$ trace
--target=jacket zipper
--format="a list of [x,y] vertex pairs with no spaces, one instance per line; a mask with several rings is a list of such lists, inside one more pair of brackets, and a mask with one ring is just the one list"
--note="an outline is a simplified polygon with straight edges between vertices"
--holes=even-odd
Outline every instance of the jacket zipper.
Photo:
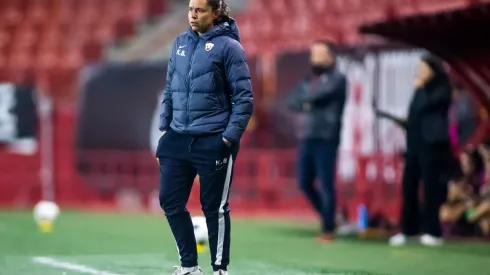
[[191,79],[190,78],[191,70],[197,46],[198,46],[200,41],[198,41],[194,47],[193,50],[192,54],[190,58],[189,68],[187,74],[188,90],[187,94],[186,109],[186,126],[188,126],[189,122],[189,113],[190,95],[191,91],[190,90],[190,83]]

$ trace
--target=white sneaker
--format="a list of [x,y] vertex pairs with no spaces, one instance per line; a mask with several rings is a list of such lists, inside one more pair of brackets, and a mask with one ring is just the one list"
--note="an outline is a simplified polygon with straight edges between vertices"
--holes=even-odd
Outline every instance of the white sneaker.
[[214,270],[213,275],[228,275],[228,272],[223,270],[217,270],[219,271],[215,271]]
[[173,274],[171,275],[203,275],[203,271],[202,270],[199,266],[192,267],[188,267],[174,266],[175,270]]
[[423,234],[420,239],[420,243],[423,245],[430,246],[439,246],[443,245],[444,242],[442,238],[436,237],[433,236],[428,234]]
[[408,237],[405,235],[401,233],[399,233],[393,236],[389,239],[389,245],[394,246],[402,246],[406,244]]

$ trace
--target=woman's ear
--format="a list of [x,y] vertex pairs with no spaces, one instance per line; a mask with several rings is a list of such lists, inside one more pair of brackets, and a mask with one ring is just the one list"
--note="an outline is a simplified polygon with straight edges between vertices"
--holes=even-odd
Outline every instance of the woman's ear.
[[213,20],[217,20],[219,18],[221,11],[218,9],[214,11],[213,14]]

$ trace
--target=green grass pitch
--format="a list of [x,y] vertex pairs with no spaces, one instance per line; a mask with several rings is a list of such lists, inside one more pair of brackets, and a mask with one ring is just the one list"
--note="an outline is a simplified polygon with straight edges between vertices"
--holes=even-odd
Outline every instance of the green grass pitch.
[[[385,241],[359,240],[354,237],[337,239],[333,244],[317,244],[313,238],[318,227],[317,223],[294,220],[255,218],[233,218],[232,223],[232,262],[229,269],[231,275],[275,274],[292,275],[320,274],[335,275],[426,275],[438,274],[451,275],[490,275],[490,244],[451,242],[440,248],[426,248],[414,243],[402,248],[392,248],[387,246]],[[70,212],[62,213],[52,233],[39,233],[29,212],[0,212],[0,275],[60,275],[83,274],[110,275],[170,275],[173,271],[173,266],[179,264],[175,245],[163,215],[97,214]],[[209,253],[202,253],[199,258],[200,264],[205,270],[205,274],[211,274]]]

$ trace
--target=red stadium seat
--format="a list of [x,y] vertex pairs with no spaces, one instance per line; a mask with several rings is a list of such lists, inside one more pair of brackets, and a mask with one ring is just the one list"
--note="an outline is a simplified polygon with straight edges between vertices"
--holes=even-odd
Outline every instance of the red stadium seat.
[[443,10],[449,10],[467,6],[469,2],[468,0],[414,0],[416,6],[418,11],[421,12],[426,13],[437,12]]
[[28,25],[20,25],[16,30],[13,36],[12,43],[14,49],[33,50],[34,47],[39,40],[38,33],[35,29]]
[[112,20],[111,22],[109,17],[109,20],[97,21],[97,26],[95,30],[92,34],[92,38],[103,43],[107,43],[113,40],[118,30],[116,24],[116,29],[114,26]]
[[60,23],[64,25],[67,24],[71,23],[75,17],[76,9],[73,1],[59,1],[59,4],[57,12],[59,20]]
[[167,12],[168,7],[167,6],[167,1],[155,0],[148,0],[146,6],[147,4],[147,13],[149,17],[154,17],[163,15],[166,11]]
[[98,9],[101,15],[102,14],[107,20],[110,16],[114,22],[118,19],[129,15],[132,11],[130,11],[131,7],[129,2],[125,1],[101,0],[98,4]]
[[254,27],[255,25],[251,17],[246,14],[240,14],[234,19],[236,19],[238,24],[240,28],[240,33],[242,41],[247,41],[251,39],[253,39],[255,29]]
[[363,21],[363,17],[347,16],[343,17],[341,21],[342,23],[340,35],[341,39],[341,42],[349,45],[353,45],[358,44],[361,38],[359,32],[358,33],[358,28]]
[[253,0],[250,2],[252,2],[249,6],[247,12],[250,14],[264,13],[269,14],[271,5],[267,4],[270,2],[265,3],[267,2],[263,0]]
[[29,52],[24,50],[18,49],[14,50],[9,56],[8,63],[7,67],[8,66],[9,70],[11,70],[19,72],[24,72],[31,68],[33,63],[32,64],[32,59],[33,59]]
[[57,64],[58,60],[58,56],[56,51],[52,50],[46,50],[42,51],[39,51],[34,58],[35,70],[38,72],[44,72],[52,70]]
[[387,19],[391,9],[390,8],[390,0],[377,0],[373,3],[376,3],[376,5],[369,6],[365,11],[360,13],[360,18],[362,18],[362,22],[364,23],[378,21],[386,20]]
[[306,10],[298,10],[295,14],[290,16],[289,18],[291,22],[291,26],[290,26],[292,31],[291,35],[296,38],[302,41],[304,41],[304,39],[308,39],[308,37],[312,35],[310,33],[313,28],[314,24],[310,19],[314,17]]
[[67,69],[59,67],[55,67],[48,73],[48,78],[50,89],[50,93],[55,97],[64,100],[73,100],[76,96],[78,80],[78,69]]
[[370,7],[375,6],[376,6],[376,1],[374,0],[370,1],[368,5],[365,4],[367,3],[363,0],[344,0],[340,2],[342,4],[341,9],[342,13],[349,14],[360,14],[364,12],[362,11],[366,12],[366,9],[370,9]]
[[83,46],[82,51],[83,49],[83,57],[87,62],[91,62],[98,61],[103,58],[104,52],[103,45],[99,42],[95,40],[88,40]]
[[7,59],[5,55],[4,55],[0,52],[0,82],[4,82],[8,81],[8,76]]
[[36,25],[44,23],[48,18],[50,14],[49,5],[48,1],[42,0],[32,0],[28,2],[28,5],[25,16],[25,20],[31,23],[32,24]]
[[135,0],[127,2],[123,6],[123,10],[127,10],[129,13],[129,18],[134,22],[138,23],[144,20],[147,14],[146,5],[147,5],[146,1],[140,0]]
[[343,1],[345,0],[330,0],[326,2],[328,3],[327,8],[328,12],[331,12],[339,14],[343,12]]
[[291,1],[290,4],[292,11],[296,13],[297,12],[307,12],[311,11],[307,8],[309,8],[308,1],[302,0],[294,0],[296,1]]
[[244,41],[242,44],[243,48],[247,55],[251,56],[255,55],[259,53],[259,48],[254,41],[248,40],[249,41]]
[[12,26],[20,23],[23,19],[23,14],[21,5],[21,1],[15,0],[3,0],[2,3],[0,11],[0,26]]
[[4,68],[6,69],[8,63],[7,60],[6,56],[0,53],[0,68]]
[[93,7],[83,7],[85,8],[78,9],[75,14],[76,18],[75,20],[79,21],[80,23],[84,23],[85,25],[89,25],[93,23],[99,19],[99,14],[97,9]]
[[[37,50],[41,52],[50,51],[57,51],[58,48],[62,39],[62,34],[55,28],[50,28],[43,30],[43,31],[40,35],[39,40],[36,46]],[[63,37],[64,40],[68,37]]]
[[286,0],[273,0],[271,1],[264,1],[263,6],[273,15],[279,15],[284,16],[288,14],[290,14],[295,11],[291,5],[290,1]]
[[96,21],[102,16],[104,16],[105,15],[99,13],[98,2],[99,1],[93,0],[84,0],[82,1],[76,1],[75,8],[75,19],[77,22],[87,24],[91,24]]
[[318,0],[310,2],[310,5],[312,9],[312,12],[318,15],[319,14],[324,14],[330,12],[332,12],[328,10],[328,0]]
[[84,57],[82,56],[82,52],[81,45],[65,45],[59,54],[57,62],[58,62],[57,67],[61,69],[62,70],[67,70],[80,69],[82,66],[84,62]]
[[128,16],[126,17],[121,18],[116,22],[115,27],[115,34],[117,38],[122,39],[126,39],[132,36],[136,31],[136,26],[133,18],[132,18]]
[[255,21],[255,26],[261,26],[259,27],[254,29],[255,37],[255,39],[257,39],[261,41],[266,41],[271,40],[274,35],[276,26],[276,22],[269,16],[265,16],[262,14],[253,14],[255,15],[251,18]]
[[[147,15],[160,15],[167,10],[167,1],[163,0],[0,0],[0,77],[3,77],[10,67],[16,73],[33,68],[38,75],[40,79],[44,79],[47,87],[53,88],[51,84],[59,82],[62,74],[76,75],[75,71],[82,67],[86,62],[95,62],[104,57],[104,44],[112,42],[117,34],[121,37],[129,37],[135,33],[137,24],[143,21]],[[273,27],[270,23],[263,35],[273,34]],[[246,26],[243,31],[246,38]],[[73,77],[67,77],[69,80],[73,81]],[[68,82],[62,85],[68,86]]]
[[393,12],[393,16],[398,17],[408,16],[416,13],[418,8],[416,4],[415,5],[415,0],[397,0],[396,2],[392,2],[388,3],[389,7]]
[[[67,38],[71,40],[76,40],[82,42],[89,38],[93,35],[93,30],[89,28],[89,25],[86,25],[82,22],[77,22],[78,24],[75,23],[70,25],[63,31],[62,35]],[[91,25],[94,26],[96,25]]]
[[0,56],[3,52],[5,55],[8,46],[11,41],[11,34],[7,31],[0,29]]
[[316,19],[317,20],[312,30],[312,35],[316,40],[323,39],[329,39],[334,41],[338,41],[339,37],[340,27],[339,23],[340,21],[340,16],[336,14],[328,14]]

